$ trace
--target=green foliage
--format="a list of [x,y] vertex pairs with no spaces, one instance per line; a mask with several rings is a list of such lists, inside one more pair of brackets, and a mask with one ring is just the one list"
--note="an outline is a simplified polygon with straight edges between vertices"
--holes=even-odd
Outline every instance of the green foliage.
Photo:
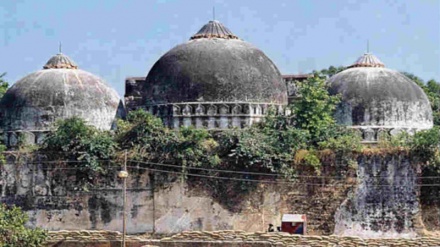
[[305,130],[309,132],[311,136],[312,143],[317,143],[324,140],[328,137],[329,132],[335,124],[333,116],[336,106],[340,101],[339,96],[333,96],[329,95],[325,81],[317,73],[314,76],[303,82],[297,82],[298,92],[301,97],[294,104],[290,106],[294,117],[294,125],[296,128]]
[[2,73],[1,75],[0,73],[0,97],[1,99],[6,92],[9,87],[9,83],[4,80],[4,75],[5,77],[6,73]]
[[7,149],[5,145],[0,144],[0,165],[5,163],[6,161],[6,157],[5,159],[4,153],[6,150]]
[[[8,81],[7,83],[3,78],[6,74],[7,73],[4,73],[0,74],[0,100],[6,92],[9,87]],[[0,144],[0,164],[3,164],[5,161],[5,157],[3,154],[3,153],[6,149],[6,145],[5,147],[3,144]]]
[[403,74],[418,85],[423,89],[427,87],[426,86],[423,80],[420,78],[410,73],[406,72],[400,72]]
[[127,117],[127,121],[119,120],[118,124],[117,139],[118,143],[120,143],[122,149],[127,149],[133,147],[137,145],[143,145],[145,150],[153,149],[157,146],[161,144],[163,140],[169,131],[163,126],[162,121],[158,118],[147,112],[142,109],[138,109],[138,110],[130,112]]
[[40,151],[47,153],[52,157],[56,159],[74,161],[71,166],[78,167],[80,174],[77,175],[82,178],[86,184],[93,184],[95,177],[101,174],[105,174],[106,170],[103,166],[103,160],[109,160],[113,155],[117,146],[117,145],[110,133],[105,131],[100,131],[93,127],[86,124],[85,120],[75,117],[74,117],[57,122],[55,131],[51,132],[45,139]]
[[[9,83],[4,80],[4,75],[5,77],[6,73],[2,73],[1,75],[0,73],[0,100],[6,92],[9,87]],[[2,164],[5,162],[5,158],[3,154],[4,151],[6,151],[6,146],[2,144],[0,144],[0,164]],[[2,141],[3,143],[3,140]]]
[[434,128],[427,130],[420,131],[415,134],[409,144],[409,146],[414,156],[416,156],[420,161],[425,162],[430,165],[435,167],[440,168],[439,148],[440,146],[440,128],[436,126]]
[[28,220],[28,216],[19,208],[14,206],[10,208],[3,204],[0,204],[0,247],[38,247],[43,245],[46,240],[48,235],[47,231],[38,228],[34,229],[30,229],[24,226]]
[[330,77],[344,70],[346,68],[342,66],[334,67],[336,66],[331,66],[327,69],[323,69],[318,72],[320,74],[324,76],[329,78]]
[[342,154],[343,155],[347,155],[352,152],[357,152],[361,151],[362,147],[361,142],[361,138],[360,134],[355,131],[356,130],[347,129],[343,127],[339,127],[335,130],[336,134],[331,137],[323,141],[318,144],[320,149],[329,149]]
[[440,141],[440,127],[435,126],[432,129],[419,131],[412,135],[404,131],[394,136],[390,135],[382,135],[379,141],[378,147],[382,149],[386,149],[401,148],[411,151],[412,157],[423,164],[440,168],[440,159],[439,155]]
[[[334,127],[333,131],[332,136],[321,142],[318,145],[320,150],[330,150],[334,155],[335,160],[329,161],[338,167],[346,167],[353,168],[357,166],[356,153],[361,151],[363,147],[362,146],[361,141],[362,139],[360,134],[356,130],[348,129],[344,127]],[[343,171],[344,169],[337,168]]]
[[[132,111],[125,120],[118,125],[122,126],[117,135],[121,148],[130,150],[131,158],[156,163],[165,163],[179,165],[185,172],[187,167],[219,167],[226,169],[281,173],[288,177],[295,174],[301,165],[311,167],[316,174],[321,166],[318,149],[331,149],[341,155],[349,156],[349,153],[360,149],[360,137],[345,129],[336,126],[332,114],[339,97],[328,95],[324,80],[317,75],[299,86],[302,97],[292,108],[295,113],[291,116],[278,115],[272,110],[261,123],[245,129],[224,130],[220,132],[211,132],[203,129],[183,128],[176,130],[171,130],[165,127],[159,119],[142,110]],[[301,156],[296,154],[302,150],[308,150],[307,155]]]
[[296,166],[300,166],[300,170],[303,172],[308,170],[317,175],[321,175],[321,170],[322,164],[320,159],[319,159],[317,151],[313,149],[307,150],[302,149],[304,150],[297,151],[295,157],[295,162]]
[[426,95],[427,95],[430,102],[433,114],[433,119],[434,125],[440,125],[440,83],[434,80],[430,80],[425,84],[423,80],[420,78],[410,73],[404,72],[402,72],[403,74],[413,81],[423,89]]
[[287,152],[291,153],[297,150],[306,148],[308,143],[310,139],[310,133],[306,130],[295,128],[292,124],[291,116],[278,115],[270,112],[260,124],[255,126],[258,130],[264,134],[269,137],[269,144],[274,147],[275,151],[278,153]]
[[239,169],[244,170],[260,171],[263,170],[275,172],[289,172],[289,168],[286,161],[291,160],[292,153],[287,149],[282,152],[277,152],[277,148],[275,145],[271,145],[274,141],[276,137],[267,135],[258,128],[250,128],[246,130],[242,130],[226,131],[223,136],[220,137],[220,143],[225,143],[225,139],[231,142],[229,145],[228,156],[232,163],[236,165]]
[[160,120],[148,113],[138,110],[129,115],[128,119],[123,125],[126,131],[118,134],[121,147],[131,150],[132,157],[143,161],[160,162],[180,165],[184,168],[201,166],[208,167],[215,167],[219,166],[241,170],[268,171],[288,173],[292,173],[291,161],[296,150],[305,148],[309,139],[308,131],[301,130],[289,125],[289,117],[272,114],[260,124],[246,129],[232,130],[227,130],[217,133],[202,129],[184,128],[177,130],[171,130],[163,126]]
[[391,135],[387,133],[381,134],[378,138],[378,147],[381,148],[386,149],[402,147],[403,148],[409,148],[413,140],[414,136],[405,131],[401,131],[403,132],[396,134],[398,135]]
[[184,167],[189,166],[200,166],[205,165],[210,166],[214,166],[220,162],[220,160],[216,153],[217,144],[208,131],[203,129],[185,128],[178,130],[171,130],[163,126],[161,120],[154,116],[142,110],[138,110],[129,113],[126,121],[121,124],[126,129],[118,133],[119,141],[123,149],[132,149],[132,153],[134,157],[140,160],[155,162],[165,162],[175,164],[180,164]]
[[218,147],[218,143],[214,140],[207,130],[201,129],[195,129],[191,127],[189,128],[181,128],[177,133],[173,133],[177,136],[174,143],[170,143],[172,147],[176,148],[173,156],[176,161],[184,166],[190,166],[194,167],[203,166],[208,166],[212,167],[217,165],[220,163],[220,159],[216,152],[216,148]]
[[306,148],[310,137],[308,131],[298,129],[290,125],[291,119],[285,116],[277,115],[272,112],[261,123],[246,129],[232,130],[226,130],[219,134],[216,139],[219,143],[220,157],[228,157],[227,162],[234,164],[235,169],[258,171],[267,171],[281,173],[287,176],[291,175],[295,172],[292,165],[293,159],[296,151]]

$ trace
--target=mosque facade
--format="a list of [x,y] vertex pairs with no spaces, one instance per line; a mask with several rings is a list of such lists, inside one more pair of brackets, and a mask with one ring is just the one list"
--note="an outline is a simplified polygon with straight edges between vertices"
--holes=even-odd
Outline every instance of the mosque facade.
[[[294,100],[298,96],[294,81],[307,79],[311,75],[282,75],[274,63],[260,50],[251,44],[242,40],[218,21],[209,21],[185,43],[177,45],[157,60],[146,77],[131,77],[126,79],[123,105],[116,92],[97,76],[82,70],[66,55],[58,54],[52,57],[42,69],[26,76],[11,87],[0,101],[0,127],[3,132],[5,143],[9,146],[15,146],[20,135],[24,136],[28,143],[41,143],[46,133],[53,129],[53,125],[57,120],[77,116],[83,118],[91,125],[103,130],[111,130],[116,117],[135,109],[142,108],[161,118],[166,126],[173,128],[193,126],[197,128],[216,129],[244,128],[262,120],[270,108],[281,114],[285,114],[287,104],[294,104]],[[433,124],[431,108],[427,97],[421,88],[401,73],[386,68],[378,58],[371,54],[364,54],[352,65],[328,80],[329,92],[334,95],[338,94],[342,96],[342,103],[338,106],[335,117],[338,123],[359,130],[365,141],[376,141],[381,132],[394,134],[403,131],[413,132],[418,130],[431,128]]]

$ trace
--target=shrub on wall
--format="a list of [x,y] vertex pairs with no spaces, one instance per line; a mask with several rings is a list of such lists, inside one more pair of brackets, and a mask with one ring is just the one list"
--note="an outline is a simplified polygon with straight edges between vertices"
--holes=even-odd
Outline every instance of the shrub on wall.
[[76,173],[78,180],[80,180],[86,188],[88,184],[93,184],[100,175],[106,174],[106,170],[104,164],[113,157],[117,147],[112,135],[106,131],[100,131],[92,126],[87,125],[85,121],[77,117],[73,117],[65,120],[58,121],[53,132],[49,133],[40,149],[37,151],[44,153],[52,160],[60,160],[70,162],[69,165],[77,168]]
[[46,231],[38,228],[34,229],[30,229],[25,227],[25,223],[29,220],[27,214],[23,213],[20,208],[13,206],[8,208],[5,204],[0,204],[0,247],[38,247],[43,245],[48,235]]

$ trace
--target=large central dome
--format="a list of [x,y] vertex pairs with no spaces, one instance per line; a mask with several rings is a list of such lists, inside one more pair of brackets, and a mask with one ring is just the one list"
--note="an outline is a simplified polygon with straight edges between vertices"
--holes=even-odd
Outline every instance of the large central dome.
[[252,45],[239,39],[227,28],[217,21],[210,21],[186,43],[176,46],[160,58],[154,65],[147,77],[143,88],[145,104],[160,104],[186,102],[249,102],[287,104],[287,90],[280,73],[274,64],[263,52]]

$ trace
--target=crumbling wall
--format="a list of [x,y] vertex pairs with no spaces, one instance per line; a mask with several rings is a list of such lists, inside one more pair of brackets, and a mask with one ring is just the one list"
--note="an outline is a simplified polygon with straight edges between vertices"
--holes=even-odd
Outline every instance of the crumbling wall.
[[417,166],[411,163],[409,157],[403,154],[391,155],[383,155],[377,154],[369,156],[360,156],[358,160],[357,178],[358,184],[355,190],[350,194],[338,210],[335,217],[336,225],[335,230],[335,234],[347,236],[378,237],[412,237],[416,236],[415,225],[420,208],[418,194],[419,188],[417,185]]
[[[308,222],[308,232],[312,234],[332,234],[334,227],[334,213],[345,197],[350,187],[344,178],[325,180],[305,177],[294,181],[274,180],[267,182],[251,183],[247,193],[238,195],[240,200],[235,203],[240,204],[233,210],[228,206],[228,193],[216,198],[207,184],[213,182],[212,178],[207,178],[196,185],[173,175],[168,175],[168,179],[159,186],[158,181],[153,182],[153,178],[157,177],[157,172],[140,169],[131,170],[128,181],[127,208],[127,229],[129,233],[150,232],[169,234],[189,230],[227,230],[266,231],[269,223],[280,227],[282,214],[287,213],[307,214]],[[106,175],[95,179],[100,181],[93,187],[85,187],[80,183],[78,171],[65,164],[47,163],[39,158],[19,161],[15,158],[9,156],[7,164],[0,166],[0,184],[1,202],[22,207],[30,216],[29,225],[42,227],[49,230],[79,230],[84,229],[121,230],[122,214],[122,199],[121,182],[116,175],[119,167],[108,166]],[[228,191],[234,192],[235,184],[227,180],[222,180],[218,183],[227,183]]]

